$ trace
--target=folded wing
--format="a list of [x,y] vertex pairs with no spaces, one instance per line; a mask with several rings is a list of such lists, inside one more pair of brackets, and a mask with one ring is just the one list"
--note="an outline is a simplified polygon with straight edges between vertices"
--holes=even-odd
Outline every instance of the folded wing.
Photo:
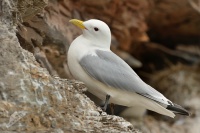
[[90,76],[99,81],[109,86],[128,91],[137,93],[148,98],[160,103],[166,107],[168,105],[173,105],[173,103],[166,98],[159,92],[157,91],[153,88],[142,81],[138,75],[134,72],[130,66],[119,57],[115,54],[113,52],[109,51],[96,50],[94,55],[89,54],[84,56],[79,62],[82,67]]

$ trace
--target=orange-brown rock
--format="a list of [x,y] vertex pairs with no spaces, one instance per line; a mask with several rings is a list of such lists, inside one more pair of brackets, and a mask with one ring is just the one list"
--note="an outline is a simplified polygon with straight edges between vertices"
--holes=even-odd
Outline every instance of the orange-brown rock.
[[189,1],[192,1],[198,5],[198,0],[175,0],[177,1],[171,0],[163,0],[161,1],[153,0],[152,4],[151,11],[148,17],[148,24],[150,28],[150,32],[151,38],[155,41],[159,41],[166,44],[181,43],[199,43],[200,33],[200,13],[196,10],[193,7]]

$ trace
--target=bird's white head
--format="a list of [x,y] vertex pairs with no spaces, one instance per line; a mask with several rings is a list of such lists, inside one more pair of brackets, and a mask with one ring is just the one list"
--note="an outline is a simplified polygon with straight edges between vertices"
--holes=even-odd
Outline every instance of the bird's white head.
[[99,47],[106,48],[110,48],[111,40],[111,34],[110,30],[108,26],[105,22],[95,19],[87,20],[89,21],[83,21],[85,22],[75,19],[73,19],[69,21],[83,30],[83,35],[86,39],[90,40],[93,44],[98,46]]

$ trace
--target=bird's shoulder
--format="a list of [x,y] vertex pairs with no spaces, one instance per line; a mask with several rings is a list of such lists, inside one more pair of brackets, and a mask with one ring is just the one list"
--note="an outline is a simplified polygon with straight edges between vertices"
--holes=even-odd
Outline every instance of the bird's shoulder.
[[97,59],[95,60],[100,60],[108,63],[112,63],[114,66],[114,64],[117,65],[124,65],[128,67],[128,64],[122,59],[114,53],[109,49],[97,48],[94,47],[94,48],[89,49],[87,53],[88,54],[85,54],[84,58],[90,58],[91,56],[95,58]]

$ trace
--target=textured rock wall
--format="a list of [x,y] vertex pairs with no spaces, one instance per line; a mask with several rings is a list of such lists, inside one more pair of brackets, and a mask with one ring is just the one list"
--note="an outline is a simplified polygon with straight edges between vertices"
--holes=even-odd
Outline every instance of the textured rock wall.
[[[39,47],[45,54],[60,77],[69,77],[70,75],[65,73],[63,65],[66,55],[65,55],[70,43],[81,31],[67,22],[72,18],[77,18],[82,20],[86,20],[90,18],[98,18],[103,20],[108,23],[111,28],[113,35],[113,43],[118,48],[128,51],[139,58],[144,64],[139,74],[154,86],[165,94],[170,99],[185,106],[193,113],[192,117],[178,117],[174,120],[152,113],[153,117],[149,115],[145,116],[142,122],[138,122],[133,119],[129,119],[134,126],[140,128],[144,133],[153,132],[188,132],[199,133],[199,108],[198,99],[199,95],[198,70],[199,66],[195,68],[191,66],[186,67],[178,67],[175,63],[193,64],[199,63],[199,54],[198,45],[188,45],[187,48],[184,44],[176,45],[174,42],[178,42],[186,38],[192,40],[192,38],[198,38],[198,26],[199,18],[197,12],[188,4],[186,0],[181,1],[162,1],[152,0],[148,1],[144,0],[143,1],[133,0],[129,1],[121,0],[107,0],[103,1],[87,0],[51,0],[45,10],[35,16],[31,15],[25,19],[19,19],[18,22],[25,21],[18,29],[17,36],[22,47],[34,53],[35,47]],[[123,123],[120,118],[116,119],[110,116],[105,116],[106,123],[101,115],[101,111],[97,110],[93,103],[83,107],[87,104],[83,102],[86,97],[80,98],[81,102],[73,96],[79,94],[79,91],[75,91],[72,86],[78,88],[79,83],[74,84],[70,81],[52,78],[45,69],[40,68],[33,56],[29,53],[22,50],[25,56],[13,56],[16,65],[19,60],[25,63],[27,73],[30,81],[25,76],[25,85],[30,86],[30,82],[34,82],[33,89],[29,89],[25,91],[17,90],[18,95],[9,93],[8,96],[12,98],[14,96],[17,98],[22,97],[20,101],[23,101],[23,94],[28,92],[29,98],[37,105],[30,106],[33,111],[30,116],[26,112],[19,112],[18,116],[28,116],[18,120],[19,125],[29,122],[29,128],[33,126],[32,131],[38,129],[42,131],[81,131],[79,126],[86,131],[107,131],[107,129],[115,131],[133,132],[134,130],[121,127],[119,123]],[[9,123],[10,116],[17,116],[14,112],[15,108],[10,113],[9,107],[2,104],[3,108],[2,113],[2,118]],[[166,45],[149,42],[149,37],[155,42],[158,37],[165,41],[165,37],[174,39],[169,42],[174,41],[172,47],[170,42]],[[36,0],[26,4],[26,10],[36,8],[43,4],[38,5]],[[16,88],[21,85],[18,79],[16,85],[10,86],[12,82],[9,77],[1,81],[9,82],[9,88]],[[83,117],[83,113],[79,113],[75,112],[79,106],[86,110],[87,118]],[[3,23],[1,27],[6,27],[9,21],[1,18]],[[76,120],[72,130],[63,127],[74,124],[71,120]],[[37,82],[44,88],[51,88],[46,92],[47,89],[42,89],[35,87]],[[53,113],[45,113],[45,110],[49,110],[49,105],[52,105]],[[43,97],[47,99],[47,104],[42,102],[42,106],[38,106],[37,102],[44,101]],[[3,32],[11,35],[8,40],[14,36],[15,31]],[[23,111],[24,108],[29,108],[30,105],[24,104],[23,109],[17,109]],[[21,66],[15,67],[13,65],[12,69],[21,70]],[[93,124],[89,128],[84,124],[88,122]],[[88,110],[88,106],[93,106],[92,113]],[[148,72],[155,72],[152,74],[141,73],[145,70]],[[57,90],[51,86],[56,86],[60,83],[62,87],[59,84]],[[196,32],[183,32],[186,30],[193,30]],[[38,44],[35,46],[32,40],[36,40]],[[7,92],[2,94],[2,98],[6,96]],[[66,103],[65,97],[71,99]],[[148,36],[146,33],[149,27],[150,29]],[[18,124],[14,129],[14,130],[19,128]],[[3,70],[10,67],[4,66]],[[52,123],[52,118],[57,121]],[[27,124],[22,127],[27,129]],[[18,104],[13,107],[21,107]],[[55,129],[54,123],[58,123]],[[115,121],[111,123],[108,119]],[[160,70],[161,74],[156,72]],[[62,100],[59,100],[61,94]],[[81,105],[73,106],[80,103]],[[27,64],[35,64],[30,66]],[[24,77],[17,75],[23,79]],[[22,122],[25,118],[26,122]],[[15,93],[16,90],[12,89]],[[33,5],[37,5],[35,8]],[[102,130],[100,129],[102,124]]]
[[[20,15],[16,11],[17,5],[16,1],[8,0],[3,0],[0,4],[2,4],[1,8],[0,33],[0,73],[1,74],[0,81],[0,132],[61,132],[59,133],[68,132],[139,132],[134,130],[130,123],[119,117],[107,115],[94,105],[94,103],[82,93],[85,87],[80,83],[76,81],[72,81],[51,77],[45,68],[41,68],[34,58],[33,54],[21,48],[21,47],[16,36],[16,28],[13,22],[20,23],[20,19],[16,15]],[[32,4],[30,10],[36,6],[37,8],[37,5]],[[21,26],[22,30],[26,30],[26,27]],[[37,13],[35,12],[31,13],[31,17]],[[28,31],[24,31],[27,36]],[[34,3],[35,1],[28,1]],[[40,8],[44,8],[44,4],[43,6]],[[23,14],[22,19],[23,21]]]
[[[177,1],[171,0],[161,0],[163,1],[152,0],[152,9],[148,17],[148,24],[150,28],[151,38],[156,41],[160,41],[161,42],[169,45],[170,44],[172,45],[178,43],[185,43],[189,44],[194,43],[199,43],[200,33],[200,12],[197,11],[199,10],[195,10],[194,5],[195,7],[196,5],[198,9],[200,9],[198,0],[175,0]],[[192,6],[193,2],[194,6]]]

